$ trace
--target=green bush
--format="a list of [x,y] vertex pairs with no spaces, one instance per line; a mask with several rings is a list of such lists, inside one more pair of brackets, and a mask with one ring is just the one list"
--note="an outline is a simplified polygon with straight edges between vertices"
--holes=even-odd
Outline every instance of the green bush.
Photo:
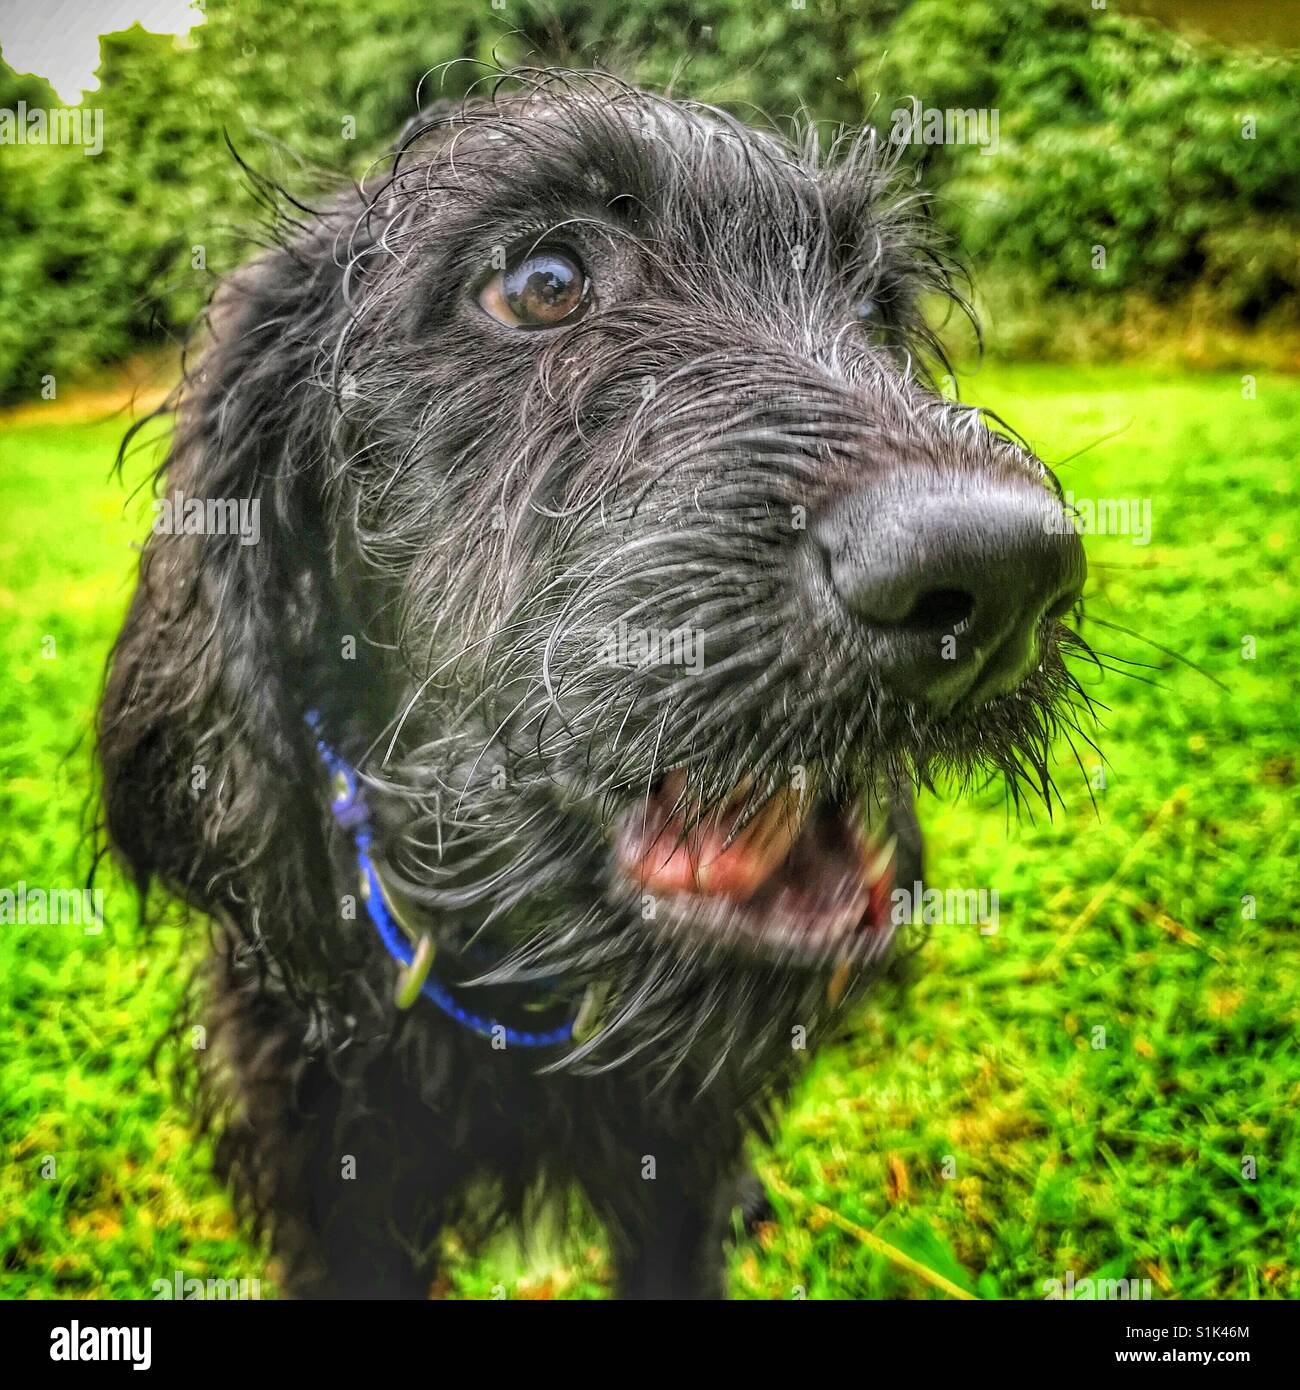
[[[104,151],[92,158],[73,146],[5,146],[0,201],[3,265],[0,277],[0,399],[32,395],[47,373],[61,379],[119,359],[136,348],[182,338],[217,277],[245,258],[264,208],[227,147],[227,139],[253,167],[305,190],[320,183],[312,168],[360,173],[407,119],[420,76],[440,64],[482,48],[475,23],[456,18],[467,8],[453,1],[371,0],[362,8],[344,0],[319,0],[287,17],[283,7],[266,0],[208,0],[206,22],[184,43],[135,29],[103,38],[99,88],[85,103],[104,109]],[[23,82],[0,64],[0,93],[22,95]],[[57,106],[52,92],[36,90],[28,105]]]
[[[995,108],[999,116],[998,152],[986,155],[973,145],[924,147],[922,158],[944,195],[941,214],[968,258],[1025,283],[1040,295],[1071,295],[1086,310],[1120,309],[1129,293],[1169,305],[1197,284],[1211,290],[1215,311],[1251,325],[1271,315],[1292,325],[1300,319],[1300,213],[1296,195],[1300,132],[1294,116],[1300,85],[1300,66],[1294,60],[1191,45],[1156,26],[1059,0],[1027,0],[1013,7],[987,0],[916,0],[889,31],[887,55],[877,69],[883,107],[899,107],[910,94],[935,109]],[[859,65],[875,64],[874,50],[867,44]],[[877,109],[872,119],[887,129],[889,118]]]

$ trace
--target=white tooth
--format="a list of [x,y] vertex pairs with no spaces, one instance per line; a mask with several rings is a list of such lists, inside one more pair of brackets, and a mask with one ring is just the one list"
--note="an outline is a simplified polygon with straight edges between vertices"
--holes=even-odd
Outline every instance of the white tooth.
[[888,870],[892,864],[895,854],[898,837],[894,833],[878,853],[873,858],[868,868],[868,876],[871,883],[876,883]]

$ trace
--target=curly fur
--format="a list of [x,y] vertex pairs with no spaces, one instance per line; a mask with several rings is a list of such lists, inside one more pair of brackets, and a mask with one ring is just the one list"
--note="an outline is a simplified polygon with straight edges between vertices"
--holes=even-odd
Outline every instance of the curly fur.
[[[918,198],[869,134],[819,140],[754,130],[711,108],[669,101],[599,75],[530,71],[418,118],[375,175],[314,211],[296,204],[280,218],[276,245],[219,289],[200,363],[178,393],[175,437],[159,481],[190,496],[257,499],[264,537],[153,535],[112,664],[99,723],[106,831],[145,891],[154,883],[223,924],[196,1006],[211,1032],[198,1109],[219,1134],[219,1159],[246,1208],[270,1232],[289,1290],[300,1295],[421,1294],[439,1228],[484,1215],[462,1195],[485,1178],[515,1216],[537,1188],[578,1184],[609,1228],[624,1295],[718,1293],[721,1234],[741,1169],[741,1145],[792,1072],[791,1027],[820,1032],[833,1016],[822,971],[649,932],[611,879],[606,836],[615,817],[669,767],[691,768],[689,819],[709,814],[747,777],[755,809],[800,765],[840,797],[876,787],[904,835],[905,873],[920,871],[907,787],[937,770],[1038,771],[1070,682],[1050,631],[1041,672],[978,720],[933,720],[878,687],[865,641],[833,617],[804,610],[788,582],[792,508],[813,513],[870,469],[919,466],[985,476],[1046,477],[1043,465],[981,416],[936,394],[922,366],[936,351],[920,315],[924,296],[957,297]],[[391,874],[433,919],[493,952],[467,993],[507,1012],[533,979],[616,982],[613,1013],[594,1040],[556,1057],[490,1049],[431,1010],[395,1011],[392,962],[353,915],[356,870],[332,823],[304,715],[309,708],[364,775]],[[570,330],[521,338],[489,326],[472,301],[493,256],[563,232],[609,297]],[[621,620],[707,629],[711,658],[701,676],[593,663],[592,634]]]

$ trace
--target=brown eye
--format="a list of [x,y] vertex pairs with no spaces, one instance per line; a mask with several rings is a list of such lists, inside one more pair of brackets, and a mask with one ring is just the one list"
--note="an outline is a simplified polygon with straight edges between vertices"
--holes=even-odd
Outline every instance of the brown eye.
[[536,329],[556,326],[568,319],[578,317],[587,305],[587,282],[581,267],[573,258],[560,252],[543,250],[524,257],[493,276],[479,293],[479,303],[492,317],[511,327]]

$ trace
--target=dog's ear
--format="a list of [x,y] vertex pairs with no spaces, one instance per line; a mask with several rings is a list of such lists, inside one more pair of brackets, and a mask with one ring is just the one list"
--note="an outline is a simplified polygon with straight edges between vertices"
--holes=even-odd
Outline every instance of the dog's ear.
[[319,917],[343,911],[330,895],[321,776],[303,717],[346,672],[338,657],[342,631],[321,499],[332,419],[329,350],[347,326],[348,231],[358,225],[357,209],[342,202],[222,285],[207,315],[209,344],[178,395],[173,443],[158,475],[162,487],[130,610],[112,653],[98,724],[104,827],[144,893],[154,879],[195,906],[235,924],[289,975],[325,977],[332,942],[343,935]]

